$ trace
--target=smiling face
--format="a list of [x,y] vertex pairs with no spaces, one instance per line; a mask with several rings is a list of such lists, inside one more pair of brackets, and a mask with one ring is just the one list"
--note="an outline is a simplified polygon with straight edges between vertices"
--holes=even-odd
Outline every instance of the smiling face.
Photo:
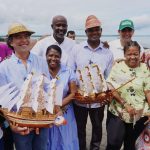
[[52,48],[50,49],[49,49],[46,55],[47,62],[50,69],[56,69],[60,67],[60,63],[61,55],[58,51],[58,50]]
[[23,32],[19,33],[12,35],[12,39],[10,43],[10,44],[13,48],[15,52],[21,53],[24,52],[22,53],[27,52],[29,52],[30,36],[31,34],[27,32]]
[[130,28],[126,27],[128,28],[125,28],[121,30],[118,31],[118,32],[120,36],[120,40],[124,43],[130,42],[134,33],[134,30]]
[[75,34],[73,34],[69,33],[67,37],[73,39],[71,40],[75,40]]
[[91,28],[85,30],[87,31],[85,31],[88,38],[88,41],[95,42],[99,41],[101,36],[102,30],[100,26],[96,26],[98,27],[95,27]]
[[67,27],[68,27],[66,18],[62,16],[57,16],[53,18],[52,25],[51,26],[53,30],[53,35],[55,39],[59,41],[63,41],[64,39],[64,37],[67,31]]
[[129,48],[125,50],[125,55],[124,53],[126,60],[125,61],[127,65],[131,68],[135,68],[139,66],[140,60],[140,51],[139,47],[135,46],[130,46]]

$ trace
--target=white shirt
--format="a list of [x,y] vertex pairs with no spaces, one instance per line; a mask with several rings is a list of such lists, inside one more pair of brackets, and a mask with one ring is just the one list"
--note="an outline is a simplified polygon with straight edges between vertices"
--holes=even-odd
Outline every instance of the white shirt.
[[[120,39],[116,39],[118,40],[114,40],[109,42],[110,50],[112,51],[114,58],[114,60],[122,58],[124,58],[124,54],[123,47],[121,44]],[[142,55],[143,50],[144,52],[144,48],[138,43],[140,45],[141,49],[141,57]]]
[[46,51],[49,46],[55,44],[53,45],[57,45],[62,49],[62,53],[61,62],[65,65],[66,65],[68,60],[68,57],[71,51],[75,44],[75,41],[69,38],[65,37],[64,41],[60,44],[54,39],[53,35],[51,36],[49,36],[37,42],[35,46],[33,47],[31,51],[35,54],[42,56],[45,60],[46,56]]
[[[113,62],[113,56],[112,52],[108,49],[103,47],[103,45],[101,42],[100,44],[97,48],[93,49],[88,45],[87,41],[86,41],[79,44],[74,47],[68,61],[68,66],[75,70],[82,69],[86,66],[87,66],[92,63],[95,64],[97,64],[101,70],[103,75],[104,75],[105,79],[109,76],[108,75],[110,72]],[[100,104],[98,103],[90,104],[92,105],[86,104],[81,104],[77,103],[75,104],[79,105],[83,107],[94,108],[100,107]]]

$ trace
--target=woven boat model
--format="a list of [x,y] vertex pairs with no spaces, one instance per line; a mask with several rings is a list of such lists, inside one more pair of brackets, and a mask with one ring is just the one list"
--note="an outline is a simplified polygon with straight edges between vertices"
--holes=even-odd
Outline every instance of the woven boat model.
[[80,103],[88,104],[93,103],[103,103],[103,101],[111,97],[111,92],[109,91],[108,90],[106,82],[101,71],[99,66],[97,65],[92,64],[87,66],[86,66],[82,69],[77,71],[77,75],[79,83],[79,85],[77,93],[75,95],[75,100],[79,102]]
[[[9,122],[17,124],[18,126],[35,127],[48,127],[53,124],[56,118],[56,116],[53,112],[55,99],[62,97],[60,95],[58,97],[56,93],[56,88],[57,90],[56,83],[57,78],[50,81],[45,77],[42,75],[33,75],[32,73],[28,75],[26,80],[25,80],[21,90],[18,90],[16,86],[12,83],[5,85],[0,88],[0,98],[1,96],[0,105],[2,106],[0,109],[4,116]],[[44,89],[45,84],[47,85],[47,93]],[[44,82],[46,81],[47,83]]]
[[77,72],[78,82],[79,80],[79,85],[77,93],[75,95],[74,99],[80,103],[87,104],[97,103],[101,103],[101,105],[104,105],[106,101],[108,102],[112,99],[113,95],[113,93],[127,84],[133,81],[136,77],[133,77],[126,75],[122,77],[118,75],[116,75],[115,79],[118,84],[118,86],[116,89],[110,90],[108,90],[112,88],[110,87],[109,89],[109,85],[104,78],[99,66],[97,65],[92,64],[92,65],[87,66],[81,70],[78,70]]

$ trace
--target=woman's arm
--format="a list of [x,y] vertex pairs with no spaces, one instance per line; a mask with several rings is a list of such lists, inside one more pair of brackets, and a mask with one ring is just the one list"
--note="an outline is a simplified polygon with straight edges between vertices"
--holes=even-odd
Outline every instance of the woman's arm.
[[[150,90],[148,90],[144,92],[148,103],[150,108]],[[148,115],[148,120],[144,123],[146,124],[150,122],[150,115],[148,113],[147,117]]]
[[117,91],[115,91],[115,89],[111,83],[108,83],[109,90],[110,88],[112,90],[112,94],[116,101],[123,106],[125,105],[126,101],[122,98],[121,97]]
[[145,91],[145,94],[147,101],[149,105],[150,108],[150,90],[146,90],[148,91]]
[[109,87],[112,91],[112,94],[116,101],[122,105],[126,110],[129,114],[131,116],[135,115],[136,114],[136,110],[122,98],[117,91],[116,92],[112,84],[109,83]]
[[77,89],[76,82],[75,81],[71,81],[69,84],[69,93],[63,100],[62,107],[63,107],[70,103],[74,97]]

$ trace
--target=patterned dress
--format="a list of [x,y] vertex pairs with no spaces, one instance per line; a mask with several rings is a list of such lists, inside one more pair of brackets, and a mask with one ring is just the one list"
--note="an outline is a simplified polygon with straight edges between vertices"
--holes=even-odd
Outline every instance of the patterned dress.
[[[115,89],[119,87],[130,80],[133,80],[118,90],[119,93],[122,98],[135,109],[141,111],[143,111],[143,116],[144,114],[145,113],[150,112],[150,108],[146,100],[144,91],[149,90],[150,90],[150,72],[145,63],[140,63],[140,66],[135,68],[131,68],[126,65],[124,61],[115,64],[112,69],[107,81],[111,83]],[[110,103],[109,111],[116,116],[118,116],[124,121],[127,123],[133,123],[133,118],[131,118],[127,111],[115,100],[112,100],[111,105]]]

